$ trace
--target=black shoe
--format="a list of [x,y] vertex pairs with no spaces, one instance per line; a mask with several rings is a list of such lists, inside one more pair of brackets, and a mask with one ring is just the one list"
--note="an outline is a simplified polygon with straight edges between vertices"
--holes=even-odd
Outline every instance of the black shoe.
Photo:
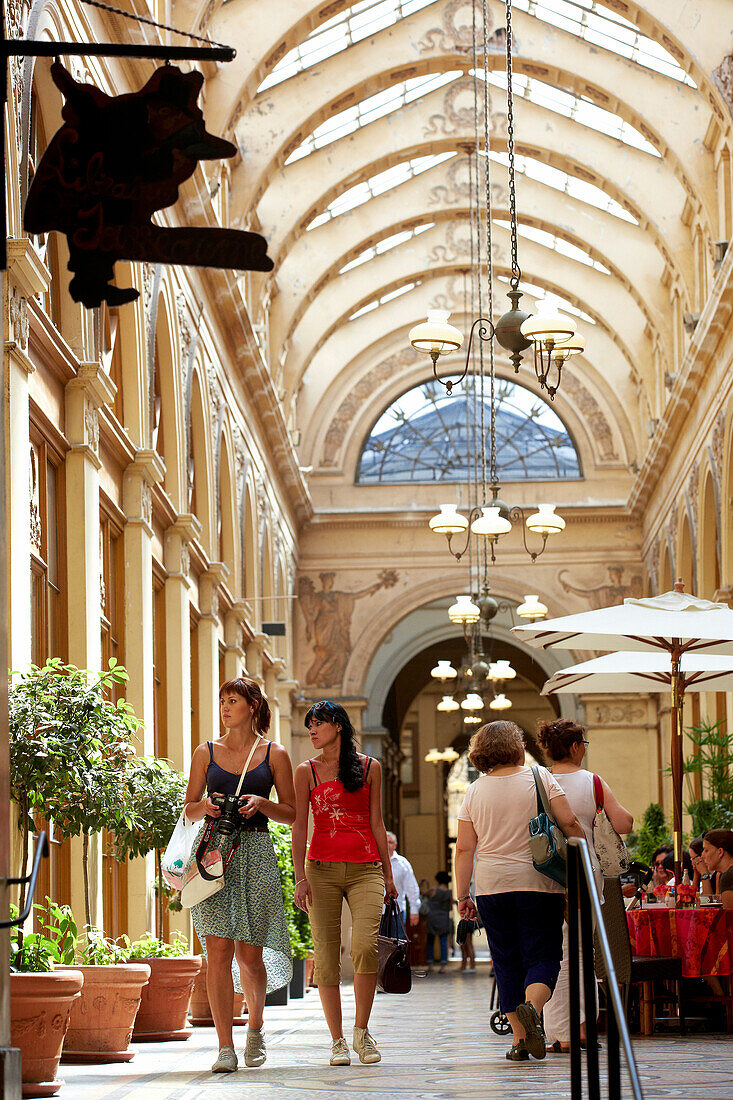
[[525,1002],[517,1007],[516,1012],[519,1020],[525,1031],[525,1044],[528,1051],[534,1058],[540,1060],[546,1057],[546,1039],[540,1018],[534,1006],[529,1002]]
[[529,1053],[526,1048],[524,1040],[520,1040],[512,1046],[505,1056],[507,1060],[520,1061],[525,1061],[529,1059]]

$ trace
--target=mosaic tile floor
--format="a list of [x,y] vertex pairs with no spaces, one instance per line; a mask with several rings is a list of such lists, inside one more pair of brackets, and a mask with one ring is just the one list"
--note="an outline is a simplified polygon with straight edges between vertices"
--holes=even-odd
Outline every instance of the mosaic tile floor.
[[[406,997],[380,995],[376,1000],[371,1029],[382,1051],[383,1061],[375,1066],[329,1067],[329,1042],[316,991],[286,1008],[267,1009],[268,1061],[262,1069],[246,1070],[240,1062],[245,1028],[235,1033],[241,1068],[235,1075],[210,1075],[209,1068],[215,1057],[214,1031],[200,1027],[186,1043],[137,1044],[135,1059],[127,1065],[88,1067],[62,1065],[59,1070],[66,1083],[59,1100],[225,1100],[284,1100],[306,1092],[318,1100],[391,1100],[471,1100],[488,1097],[498,1100],[553,1100],[570,1096],[568,1056],[549,1056],[542,1062],[508,1063],[504,1055],[509,1043],[488,1028],[491,983],[487,967],[480,964],[475,975],[460,973],[453,964],[446,974],[416,978],[412,994]],[[646,1100],[733,1100],[733,1037],[726,1035],[698,1035],[684,1039],[670,1036],[634,1041]],[[353,994],[350,986],[344,987],[345,1031],[348,1037],[353,1021]]]

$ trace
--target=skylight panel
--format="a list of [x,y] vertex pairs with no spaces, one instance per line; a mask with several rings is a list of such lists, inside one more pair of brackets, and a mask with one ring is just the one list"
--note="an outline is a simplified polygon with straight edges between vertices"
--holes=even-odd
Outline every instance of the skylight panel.
[[[553,291],[549,291],[535,284],[529,282],[522,278],[521,283],[521,289],[525,292],[530,294],[536,299],[542,299],[549,296],[556,300],[561,309],[575,316],[579,317],[587,323],[595,325],[596,321],[589,315]],[[498,276],[499,281],[508,284],[510,283],[510,278],[506,276]]]
[[597,0],[514,0],[514,6],[543,22],[567,31],[589,42],[694,88],[696,84],[672,55],[652,39],[641,33],[634,24],[612,12]]
[[[517,155],[515,159],[515,167],[517,172],[589,204],[631,224],[638,225],[637,219],[620,204],[596,186],[533,158]],[[508,168],[508,157],[506,153],[491,151],[490,158]]]
[[[609,269],[599,261],[595,260],[584,250],[560,237],[540,228],[519,222],[517,226],[517,232],[519,236],[531,240],[596,270],[604,274],[610,274]],[[494,223],[505,228],[510,228],[510,221],[502,219],[493,219]]]
[[354,320],[388,302],[405,294],[421,284],[418,280],[403,285],[372,300],[353,313],[348,319],[350,321]]
[[367,37],[393,25],[409,15],[431,4],[435,0],[362,0],[315,28],[305,40],[287,53],[260,84],[258,92],[264,91],[332,56]]
[[[658,158],[662,155],[637,129],[616,114],[598,106],[589,98],[564,89],[560,89],[532,77],[515,74],[513,84],[515,94],[538,105],[614,138]],[[488,81],[494,86],[506,90],[506,72],[491,72]]]
[[405,230],[387,237],[378,242],[373,246],[369,247],[340,269],[339,274],[345,273],[380,255],[393,249],[432,228],[436,223],[430,222],[418,226],[411,230]]
[[350,188],[331,202],[325,211],[314,218],[306,228],[308,232],[347,211],[353,209],[375,197],[455,156],[455,151],[418,157],[391,167]]
[[455,81],[462,74],[460,69],[448,72],[426,75],[400,82],[331,117],[313,131],[291,154],[284,164],[289,165],[332,143],[366,125],[394,112],[403,106]]

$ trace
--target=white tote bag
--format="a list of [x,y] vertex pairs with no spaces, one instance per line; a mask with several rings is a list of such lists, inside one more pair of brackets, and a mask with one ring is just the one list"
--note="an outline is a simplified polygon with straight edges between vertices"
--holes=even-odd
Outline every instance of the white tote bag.
[[629,858],[625,843],[615,830],[604,808],[604,799],[602,783],[599,777],[593,774],[593,783],[596,806],[596,812],[593,823],[592,836],[593,844],[603,875],[609,877],[615,877],[627,872],[629,865]]
[[192,822],[186,816],[184,809],[175,827],[165,851],[161,859],[161,871],[164,879],[172,887],[177,890],[181,890],[184,884],[184,870],[189,861],[196,837],[201,827],[201,822]]

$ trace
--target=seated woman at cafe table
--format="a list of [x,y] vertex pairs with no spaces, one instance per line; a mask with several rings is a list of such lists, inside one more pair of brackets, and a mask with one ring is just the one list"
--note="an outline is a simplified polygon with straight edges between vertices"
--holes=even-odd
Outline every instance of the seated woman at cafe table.
[[717,892],[721,897],[723,908],[729,910],[733,910],[733,830],[727,829],[717,829],[706,832],[703,842],[703,856],[710,873],[717,873]]
[[715,893],[714,882],[716,876],[710,873],[703,855],[703,837],[699,836],[691,841],[688,849],[693,868],[692,884],[696,894],[711,895]]

